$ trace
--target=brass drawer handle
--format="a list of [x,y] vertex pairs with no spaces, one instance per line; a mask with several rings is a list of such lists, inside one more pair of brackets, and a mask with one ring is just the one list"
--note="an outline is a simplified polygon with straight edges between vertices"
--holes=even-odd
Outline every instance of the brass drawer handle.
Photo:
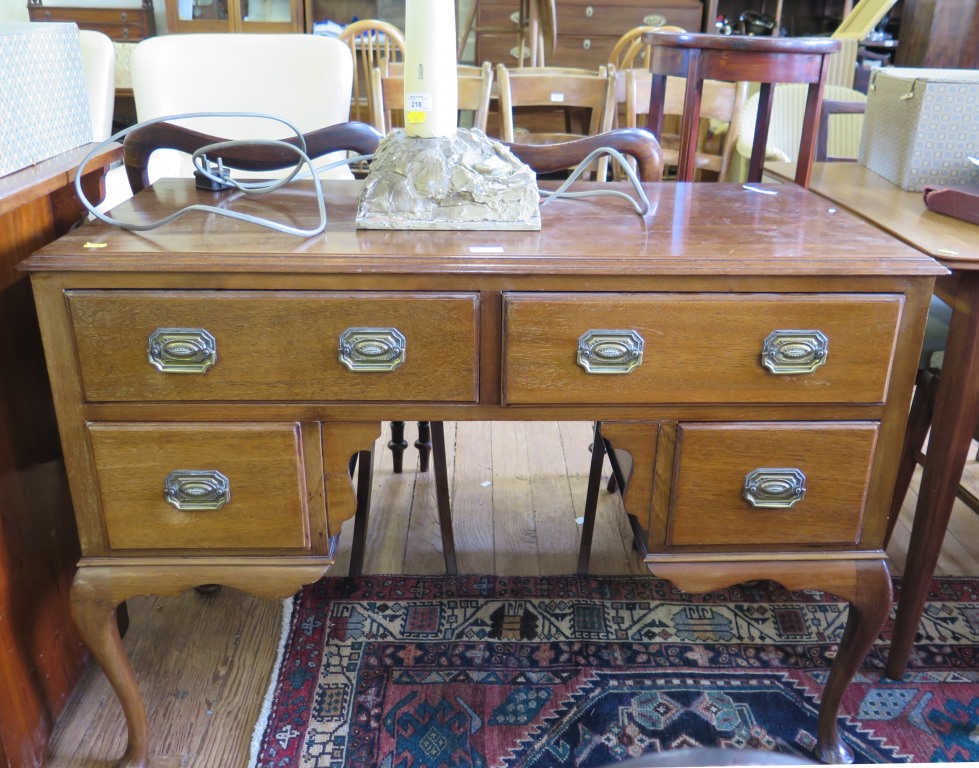
[[594,13],[594,9],[593,6],[587,6],[585,10],[585,16],[589,18],[593,17]]
[[592,44],[590,39],[584,39],[582,44],[584,50],[590,50]]
[[753,508],[789,508],[801,501],[806,493],[805,483],[806,477],[798,468],[759,468],[747,473],[744,483],[743,497]]
[[148,361],[163,373],[204,373],[217,362],[216,340],[207,330],[195,328],[159,328],[148,337]]
[[790,374],[811,373],[826,362],[828,354],[828,338],[819,330],[775,330],[763,341],[762,364],[774,374]]
[[592,329],[584,333],[578,340],[577,363],[589,373],[602,374],[627,374],[642,364],[644,341],[636,330],[613,329]]
[[395,328],[378,328],[352,327],[345,330],[339,338],[339,361],[350,370],[356,372],[377,372],[392,371],[404,364],[406,357],[406,337]]
[[667,21],[665,16],[658,14],[651,14],[644,17],[642,22],[644,26],[660,27],[666,25]]
[[167,475],[164,485],[164,497],[166,502],[180,510],[218,510],[231,501],[229,479],[217,470],[174,470]]

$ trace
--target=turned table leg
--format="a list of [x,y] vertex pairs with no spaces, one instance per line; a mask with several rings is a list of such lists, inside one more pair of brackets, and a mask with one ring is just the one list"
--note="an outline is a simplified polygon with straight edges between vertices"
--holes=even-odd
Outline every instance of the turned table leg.
[[133,670],[123,647],[116,619],[116,608],[123,601],[112,595],[108,585],[102,585],[76,577],[71,589],[72,614],[81,636],[95,660],[103,670],[120,700],[126,721],[128,738],[126,751],[118,764],[119,768],[146,768],[149,764],[148,724],[145,705],[141,696]]
[[890,576],[884,560],[858,563],[852,593],[844,596],[850,601],[846,626],[821,699],[816,754],[822,762],[831,764],[852,763],[854,759],[852,752],[840,739],[838,730],[839,710],[843,695],[881,631],[889,614],[892,601],[892,589]]

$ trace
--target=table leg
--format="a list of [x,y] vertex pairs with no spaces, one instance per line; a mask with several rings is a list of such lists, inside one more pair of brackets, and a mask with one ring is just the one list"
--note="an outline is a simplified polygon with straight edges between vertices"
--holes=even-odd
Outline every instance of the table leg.
[[790,589],[819,589],[847,600],[850,606],[847,623],[820,702],[816,756],[823,762],[837,764],[854,762],[852,752],[841,740],[838,728],[839,710],[843,694],[883,627],[890,610],[892,596],[890,575],[883,558],[853,561],[712,562],[704,563],[647,563],[651,571],[658,576],[672,580],[681,590],[692,592],[708,592],[754,579],[771,579]]
[[126,600],[139,595],[175,596],[199,584],[220,584],[262,598],[283,599],[292,595],[302,586],[319,580],[333,562],[327,556],[306,556],[290,562],[280,559],[270,563],[268,557],[222,558],[185,563],[165,558],[139,564],[90,564],[82,560],[70,591],[72,613],[82,639],[107,677],[120,701],[127,724],[127,748],[116,768],[146,768],[150,765],[148,727],[146,708],[132,668],[121,640],[115,616],[115,608]]
[[898,679],[905,673],[932,577],[936,566],[964,466],[979,417],[979,280],[979,272],[961,271],[957,291],[952,303],[953,310],[941,377],[938,388],[930,438],[919,493],[886,673],[891,678]]

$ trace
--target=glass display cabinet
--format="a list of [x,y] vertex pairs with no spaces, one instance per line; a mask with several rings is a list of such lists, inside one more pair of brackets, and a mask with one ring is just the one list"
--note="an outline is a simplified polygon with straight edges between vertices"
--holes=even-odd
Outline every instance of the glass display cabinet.
[[167,0],[166,5],[168,32],[175,33],[209,32],[284,33],[305,31],[304,6],[302,0]]

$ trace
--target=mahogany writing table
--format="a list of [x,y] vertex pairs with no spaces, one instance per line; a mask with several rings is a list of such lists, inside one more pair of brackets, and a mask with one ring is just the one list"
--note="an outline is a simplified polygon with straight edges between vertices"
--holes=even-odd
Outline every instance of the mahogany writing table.
[[[89,225],[39,252],[29,260],[83,552],[71,595],[78,627],[120,696],[129,727],[125,766],[146,766],[149,750],[146,711],[111,615],[117,603],[137,594],[173,595],[201,583],[225,584],[260,596],[284,597],[327,572],[338,527],[356,511],[347,465],[352,454],[370,448],[385,420],[601,420],[604,435],[633,458],[624,503],[639,524],[649,569],[690,591],[705,591],[760,577],[840,595],[850,603],[848,623],[821,702],[817,754],[830,763],[852,759],[836,728],[841,697],[888,615],[892,591],[882,541],[929,299],[941,265],[851,215],[828,213],[824,199],[796,187],[773,184],[766,195],[727,184],[647,184],[654,211],[641,219],[619,200],[559,201],[544,207],[541,232],[359,232],[353,227],[359,182],[326,184],[330,225],[325,235],[305,240],[197,213],[144,235]],[[308,186],[254,199],[224,193],[220,203],[309,227],[317,217]],[[117,210],[117,216],[154,218],[188,203],[215,199],[182,179],[157,183]]]
[[[888,676],[897,679],[905,672],[938,558],[979,414],[979,226],[926,209],[921,192],[907,192],[856,162],[818,163],[814,166],[810,189],[942,262],[952,273],[937,280],[936,292],[953,310],[922,477],[887,668]],[[771,164],[771,171],[781,176],[785,169]]]

